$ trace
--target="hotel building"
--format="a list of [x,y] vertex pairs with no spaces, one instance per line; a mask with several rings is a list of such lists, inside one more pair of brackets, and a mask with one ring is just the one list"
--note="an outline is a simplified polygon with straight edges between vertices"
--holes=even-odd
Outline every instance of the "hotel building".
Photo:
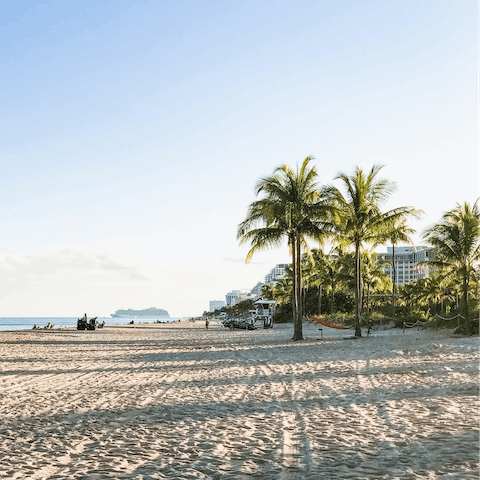
[[263,282],[267,285],[272,283],[276,283],[279,280],[285,276],[286,270],[286,268],[290,265],[286,264],[277,264],[276,267],[272,268],[270,272],[265,276],[265,282]]
[[[412,247],[413,246],[399,247],[395,246],[395,266],[396,284],[400,285],[427,277],[429,273],[428,265],[423,264],[422,262],[427,262],[431,260],[433,252],[432,248],[424,246]],[[381,259],[390,263],[384,271],[393,279],[393,247],[387,247],[387,253],[379,253]]]
[[224,301],[217,300],[215,301],[210,301],[210,307],[209,311],[212,312],[220,309],[226,305],[226,302]]

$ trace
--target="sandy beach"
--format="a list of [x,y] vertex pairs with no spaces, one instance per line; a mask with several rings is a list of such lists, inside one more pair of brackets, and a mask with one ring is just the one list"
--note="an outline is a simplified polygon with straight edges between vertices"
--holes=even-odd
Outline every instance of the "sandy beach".
[[292,343],[293,325],[277,325],[273,330],[229,331],[213,323],[207,332],[203,323],[186,323],[109,327],[91,332],[71,330],[0,332],[0,478],[37,480],[44,479],[353,479],[477,479],[479,474],[479,390],[478,380],[479,338],[455,338],[451,331],[388,330],[376,332],[374,337],[357,340],[344,339],[346,333],[325,328],[323,341],[316,326],[305,324],[305,341]]

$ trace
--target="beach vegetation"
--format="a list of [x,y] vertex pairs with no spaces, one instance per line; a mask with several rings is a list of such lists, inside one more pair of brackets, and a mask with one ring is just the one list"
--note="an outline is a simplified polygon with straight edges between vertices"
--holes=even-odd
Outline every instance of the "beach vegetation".
[[302,328],[303,314],[302,287],[302,268],[301,259],[302,251],[309,250],[307,239],[319,239],[325,236],[327,225],[326,219],[330,208],[326,201],[325,194],[319,188],[317,182],[317,172],[315,166],[310,165],[313,157],[307,157],[298,168],[292,169],[285,164],[277,167],[271,175],[259,179],[255,186],[255,194],[264,196],[250,204],[245,220],[238,225],[237,236],[241,244],[250,244],[250,249],[246,258],[246,262],[250,261],[256,251],[279,247],[283,241],[287,241],[292,260],[293,284],[292,306],[294,321],[294,331],[293,340],[303,340]]
[[352,174],[341,173],[334,178],[342,183],[342,190],[332,185],[327,186],[324,190],[333,209],[332,222],[334,229],[334,241],[343,249],[353,249],[354,257],[354,266],[355,322],[355,337],[361,337],[360,325],[362,316],[363,294],[363,284],[361,255],[366,245],[376,246],[384,243],[387,236],[401,220],[410,217],[418,217],[421,213],[412,207],[399,207],[382,213],[381,207],[395,190],[395,184],[387,179],[377,178],[379,173],[383,166],[375,164],[368,173],[357,166]]
[[[480,250],[479,226],[479,215],[478,200],[472,205],[466,202],[459,204],[453,209],[445,213],[439,223],[429,228],[424,232],[423,237],[427,242],[435,248],[435,257],[428,264],[437,269],[439,277],[449,282],[458,283],[461,287],[462,308],[465,319],[464,328],[467,335],[471,334],[470,314],[469,301],[471,297],[476,296],[472,286],[478,286],[478,266]],[[478,294],[478,287],[476,293]]]
[[398,218],[393,224],[392,228],[386,234],[385,240],[391,243],[392,247],[392,262],[391,264],[393,273],[392,278],[392,315],[395,316],[396,300],[397,291],[396,284],[397,275],[396,270],[396,261],[395,248],[398,243],[407,243],[413,246],[413,241],[411,237],[416,231],[408,226],[405,218]]
[[339,286],[341,280],[340,273],[341,264],[338,260],[338,256],[332,252],[326,255],[320,248],[312,249],[311,255],[304,255],[303,259],[305,284],[308,289],[317,287],[318,293],[318,313],[320,316],[323,312],[322,305],[324,294],[327,296],[329,306],[328,310],[333,315],[335,308],[335,294]]
[[[479,214],[478,201],[471,205],[464,203],[444,214],[440,222],[425,231],[422,238],[433,247],[433,256],[421,268],[429,269],[428,276],[397,286],[395,248],[400,243],[413,244],[411,236],[415,231],[407,225],[408,218],[419,218],[424,212],[412,207],[399,207],[384,212],[381,208],[396,188],[394,183],[378,177],[382,166],[374,165],[368,172],[356,167],[351,175],[341,173],[334,179],[340,181],[340,189],[330,184],[319,189],[315,167],[310,166],[312,158],[308,156],[295,171],[284,165],[275,169],[272,175],[259,179],[255,188],[256,194],[264,196],[250,205],[245,219],[238,227],[237,235],[241,243],[250,243],[247,263],[256,251],[277,246],[286,238],[292,259],[284,278],[263,288],[261,297],[277,301],[276,322],[294,321],[294,340],[302,339],[302,321],[312,315],[320,315],[334,319],[342,315],[351,316],[357,338],[361,335],[361,326],[368,322],[383,324],[393,321],[399,327],[405,321],[412,323],[437,317],[439,321],[429,326],[441,324],[442,319],[455,329],[454,319],[461,315],[466,319],[458,324],[457,333],[472,333],[476,327],[470,320],[478,315],[479,285]],[[392,244],[392,262],[386,262],[374,251],[377,246]],[[393,281],[386,273],[387,264],[393,265]],[[322,247],[328,238],[332,246],[327,254]],[[309,248],[309,240],[317,240],[319,248]]]

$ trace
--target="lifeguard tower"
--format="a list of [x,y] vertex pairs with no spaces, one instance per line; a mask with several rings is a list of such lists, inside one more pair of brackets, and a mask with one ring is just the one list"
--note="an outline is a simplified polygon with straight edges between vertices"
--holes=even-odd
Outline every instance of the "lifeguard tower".
[[260,299],[254,303],[256,309],[254,315],[255,321],[260,320],[258,321],[263,321],[264,328],[273,328],[273,316],[275,312],[275,306],[276,302],[273,300],[264,300]]

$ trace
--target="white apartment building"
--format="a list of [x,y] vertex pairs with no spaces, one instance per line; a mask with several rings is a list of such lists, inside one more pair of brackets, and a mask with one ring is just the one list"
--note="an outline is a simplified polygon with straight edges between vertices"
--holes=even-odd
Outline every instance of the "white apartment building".
[[[431,260],[433,252],[432,248],[424,246],[413,247],[413,246],[400,247],[395,246],[395,264],[396,284],[400,285],[429,276],[429,270],[427,265],[418,265],[422,262],[427,262]],[[393,263],[393,247],[387,247],[387,252],[379,254],[382,259],[389,262]],[[391,264],[384,269],[388,275],[393,279],[393,265]]]
[[285,276],[286,268],[290,265],[286,264],[277,264],[265,277],[265,284],[267,285],[273,283],[275,283],[279,280]]
[[249,290],[232,290],[232,291],[226,294],[226,306],[230,307],[235,305],[242,301],[249,299],[253,299],[254,297],[250,292]]
[[212,312],[220,309],[226,305],[226,301],[217,300],[213,301],[209,301],[210,307],[209,311]]
[[251,289],[250,294],[256,298],[260,297],[261,295],[262,289],[265,283],[259,282]]
[[[233,290],[226,294],[226,306],[230,307],[235,305],[242,301],[250,299],[257,300],[261,295],[262,288],[267,284],[274,283],[284,277],[286,269],[289,265],[287,264],[277,264],[265,277],[265,283],[259,282],[250,290]],[[212,302],[210,302],[210,311],[212,311]]]
[[238,304],[238,299],[240,292],[240,290],[232,290],[232,291],[226,294],[226,306],[229,307],[235,305],[237,302]]

